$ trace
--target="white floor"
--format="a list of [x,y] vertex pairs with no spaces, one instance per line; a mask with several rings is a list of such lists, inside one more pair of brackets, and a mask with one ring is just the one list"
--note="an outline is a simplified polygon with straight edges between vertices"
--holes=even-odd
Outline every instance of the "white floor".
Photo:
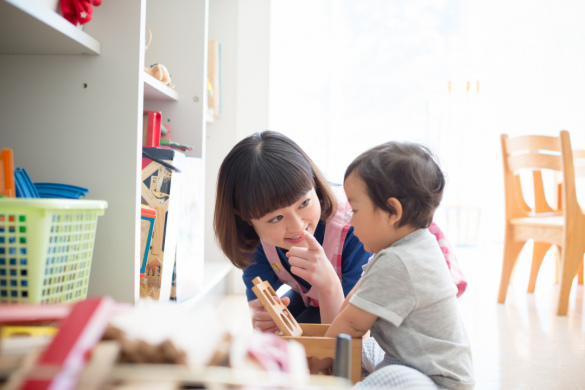
[[[583,299],[583,287],[574,283],[571,294],[568,315],[563,317],[555,316],[558,288],[554,281],[553,256],[549,255],[544,259],[534,295],[526,292],[531,252],[530,247],[522,254],[518,262],[505,305],[496,303],[501,266],[502,246],[497,244],[471,247],[455,247],[456,253],[469,284],[468,289],[459,299],[462,314],[472,344],[477,390],[519,390],[523,389],[538,390],[585,390],[585,333]],[[251,329],[246,301],[243,295],[226,296],[219,309],[223,316],[239,329]]]
[[554,281],[554,260],[551,252],[545,258],[537,282],[534,295],[526,293],[531,257],[531,247],[527,246],[519,258],[505,304],[496,304],[501,267],[502,245],[490,245],[480,247],[456,248],[459,260],[469,283],[468,289],[460,298],[461,309],[472,344],[477,390],[498,389],[543,389],[550,390],[585,389],[585,329],[583,319],[583,287],[574,282],[570,298],[568,316],[556,316],[558,285]]

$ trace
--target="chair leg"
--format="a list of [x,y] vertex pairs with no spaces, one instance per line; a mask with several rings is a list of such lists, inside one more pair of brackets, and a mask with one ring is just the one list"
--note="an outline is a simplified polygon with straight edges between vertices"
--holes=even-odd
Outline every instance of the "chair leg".
[[530,293],[534,293],[535,286],[539,270],[545,256],[552,244],[540,242],[534,242],[532,262],[529,281],[527,292]]
[[569,297],[573,281],[579,268],[580,268],[583,262],[584,251],[580,246],[574,245],[567,245],[562,248],[561,263],[561,275],[557,313],[557,315],[562,316],[566,315],[568,310]]
[[[560,250],[558,246],[555,246],[556,249],[554,253],[555,258],[554,262],[555,264],[554,270],[555,268],[554,280],[555,284],[559,284],[559,271],[561,259],[560,258]],[[584,284],[584,263],[582,262],[577,272],[578,282],[579,286]]]
[[498,303],[505,303],[508,288],[513,270],[517,260],[526,242],[526,241],[519,242],[506,238],[505,240],[504,247],[503,262],[498,297]]
[[559,272],[561,261],[561,249],[559,246],[555,245],[554,258],[555,268],[554,266],[555,271],[554,276],[554,283],[557,284],[559,283]]

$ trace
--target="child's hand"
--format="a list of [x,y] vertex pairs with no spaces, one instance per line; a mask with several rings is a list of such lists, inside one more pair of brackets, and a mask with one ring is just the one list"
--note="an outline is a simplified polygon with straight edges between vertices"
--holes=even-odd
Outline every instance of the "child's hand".
[[[260,300],[256,299],[248,302],[251,313],[252,318],[252,322],[253,328],[257,329],[263,332],[267,332],[274,333],[279,330],[275,323],[270,316],[262,304]],[[272,298],[277,302],[282,302],[286,306],[288,306],[290,302],[290,298],[286,297],[281,299],[276,296]]]
[[310,364],[310,373],[314,375],[321,374],[328,375],[332,375],[332,369],[333,359],[330,358],[318,359],[312,356]]
[[306,231],[304,231],[304,238],[308,247],[299,247],[295,246],[291,247],[287,254],[291,268],[292,273],[302,278],[318,289],[340,282],[331,263],[327,258],[322,247],[314,237]]

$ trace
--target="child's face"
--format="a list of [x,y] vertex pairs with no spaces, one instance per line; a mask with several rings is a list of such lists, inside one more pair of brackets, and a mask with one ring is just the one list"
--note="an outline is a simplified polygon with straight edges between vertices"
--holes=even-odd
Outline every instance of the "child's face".
[[306,247],[306,242],[301,234],[304,229],[313,235],[321,215],[321,208],[317,194],[314,188],[290,206],[273,211],[258,219],[252,219],[251,222],[260,239],[269,244],[280,247],[285,249],[289,249],[293,246],[297,246]]
[[390,246],[399,238],[394,225],[396,221],[389,213],[375,206],[368,194],[365,182],[353,171],[347,178],[344,183],[344,189],[353,212],[353,215],[350,222],[354,229],[354,235],[362,242],[365,250],[372,253],[376,253]]

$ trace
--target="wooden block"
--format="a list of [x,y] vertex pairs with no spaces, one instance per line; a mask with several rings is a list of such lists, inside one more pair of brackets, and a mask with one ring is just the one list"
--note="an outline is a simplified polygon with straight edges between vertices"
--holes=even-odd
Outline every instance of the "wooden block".
[[81,390],[100,390],[105,384],[109,373],[114,366],[118,358],[120,351],[120,344],[116,341],[102,341],[96,345],[91,352],[91,357],[86,366],[81,373],[79,377],[76,389]]
[[284,336],[293,336],[297,337],[302,335],[302,330],[298,323],[285,305],[280,302],[275,302],[274,297],[278,295],[267,281],[262,281],[260,277],[253,278],[254,287],[252,289],[278,327]]

